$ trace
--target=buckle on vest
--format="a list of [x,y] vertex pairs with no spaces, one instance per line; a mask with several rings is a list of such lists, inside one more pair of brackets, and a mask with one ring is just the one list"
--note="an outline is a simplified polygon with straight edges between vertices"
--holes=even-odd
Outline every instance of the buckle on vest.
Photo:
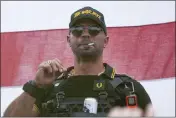
[[60,102],[64,99],[65,95],[65,94],[62,90],[60,93],[59,91],[56,95],[57,104],[57,108],[59,108],[60,104]]
[[62,90],[60,93],[59,91],[56,95],[56,98],[63,99],[65,96],[65,94]]
[[102,99],[106,99],[108,97],[108,93],[105,91],[103,91],[99,93],[99,98]]
[[128,94],[134,94],[135,92],[134,86],[133,82],[125,82],[124,86],[126,87],[124,89],[130,93]]

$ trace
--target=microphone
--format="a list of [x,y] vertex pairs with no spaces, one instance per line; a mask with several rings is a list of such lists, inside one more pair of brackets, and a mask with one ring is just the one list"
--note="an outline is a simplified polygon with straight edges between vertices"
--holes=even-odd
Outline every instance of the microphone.
[[91,97],[87,97],[89,98],[85,98],[84,103],[83,111],[87,113],[90,113],[97,114],[98,103],[96,99]]

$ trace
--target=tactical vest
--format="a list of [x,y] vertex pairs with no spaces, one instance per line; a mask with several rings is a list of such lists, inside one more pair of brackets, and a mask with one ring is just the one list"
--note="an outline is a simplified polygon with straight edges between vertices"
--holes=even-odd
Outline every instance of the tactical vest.
[[[119,86],[126,82],[130,82],[131,78],[125,75],[118,75],[116,74],[114,79],[113,80],[107,79],[103,79],[98,76],[92,76],[94,75],[86,76],[76,76],[65,79],[57,80],[55,81],[53,89],[48,93],[46,98],[45,99],[42,104],[41,116],[48,117],[89,117],[87,116],[96,117],[106,117],[109,110],[115,106],[125,106],[125,94],[117,87]],[[95,114],[87,113],[83,112],[84,100],[87,97],[93,97],[97,99],[98,101],[98,107],[97,114]]]

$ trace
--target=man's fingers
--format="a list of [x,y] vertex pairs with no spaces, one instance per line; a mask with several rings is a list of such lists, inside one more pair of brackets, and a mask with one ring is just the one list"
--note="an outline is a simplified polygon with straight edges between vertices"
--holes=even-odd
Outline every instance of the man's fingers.
[[47,62],[44,66],[44,69],[48,71],[46,72],[52,73],[53,71],[53,70],[50,64],[48,63]]
[[59,71],[62,72],[64,71],[63,67],[58,61],[54,60],[55,63]]
[[58,66],[62,69],[64,70],[62,71],[66,71],[66,69],[63,65],[59,59],[55,58],[54,60],[56,61]]
[[[39,75],[43,75],[42,79],[43,78],[52,78],[50,77],[55,78],[55,76],[61,76],[59,75],[65,71],[67,70],[65,69],[60,61],[61,60],[55,59],[52,60],[49,60],[41,63],[38,68],[39,70],[42,69],[43,69],[44,73],[43,71],[43,74],[39,72]],[[49,80],[46,81],[49,82]]]
[[39,68],[44,68],[42,69],[49,71],[47,72],[51,73],[55,72],[59,70],[60,71],[62,67],[61,68],[61,64],[60,64],[55,60],[49,60],[45,62],[44,62],[39,65]]
[[52,68],[53,72],[55,72],[59,70],[59,67],[58,69],[57,65],[55,61],[52,61],[50,64],[50,65]]
[[41,68],[45,70],[50,73],[52,73],[52,68],[49,62],[44,62],[39,65],[39,70]]

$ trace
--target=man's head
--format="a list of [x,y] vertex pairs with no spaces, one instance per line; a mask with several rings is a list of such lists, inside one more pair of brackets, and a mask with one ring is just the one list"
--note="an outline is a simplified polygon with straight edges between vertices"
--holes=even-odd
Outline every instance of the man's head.
[[69,44],[73,52],[77,58],[82,58],[87,60],[91,59],[95,59],[94,60],[99,57],[102,56],[103,50],[103,48],[105,48],[108,42],[108,40],[105,22],[104,23],[104,18],[103,14],[96,10],[90,7],[85,7],[83,8],[78,10],[74,12],[71,16],[71,20],[69,26],[69,34],[67,38]]

